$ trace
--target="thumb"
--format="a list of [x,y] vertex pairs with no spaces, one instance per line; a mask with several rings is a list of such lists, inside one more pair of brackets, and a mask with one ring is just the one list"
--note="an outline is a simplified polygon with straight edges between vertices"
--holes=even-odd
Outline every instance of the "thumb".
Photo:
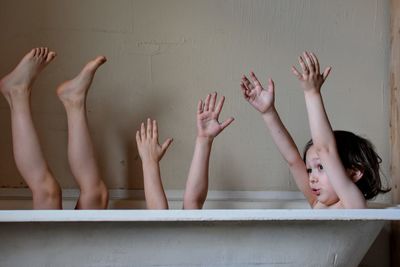
[[323,75],[324,82],[326,79],[329,75],[331,71],[332,67],[328,67],[324,70]]
[[233,119],[235,118],[231,117],[227,119],[222,123],[221,124],[222,130],[223,130],[228,126],[235,120]]
[[270,78],[269,77],[268,84],[268,90],[270,93],[274,93],[275,89],[275,85],[273,80]]
[[165,153],[165,152],[168,148],[169,147],[173,140],[172,138],[168,138],[161,146],[163,152]]

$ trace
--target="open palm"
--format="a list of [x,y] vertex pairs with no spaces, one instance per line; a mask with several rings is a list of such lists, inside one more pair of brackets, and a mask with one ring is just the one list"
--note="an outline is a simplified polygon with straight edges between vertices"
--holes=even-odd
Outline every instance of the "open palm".
[[329,75],[331,71],[331,67],[326,67],[323,73],[320,72],[320,65],[318,59],[314,53],[304,51],[303,56],[299,56],[298,60],[301,67],[301,72],[294,66],[292,66],[292,70],[293,74],[297,77],[305,91],[320,91],[321,87]]
[[225,97],[221,98],[217,105],[216,103],[217,93],[212,93],[214,94],[209,94],[206,98],[203,104],[202,100],[199,101],[197,115],[197,120],[198,136],[201,137],[214,138],[234,120],[233,118],[229,118],[221,123],[218,121],[223,105]]
[[147,121],[147,126],[142,122],[140,131],[136,131],[136,140],[139,153],[140,157],[141,157],[142,161],[146,161],[150,160],[158,162],[162,159],[166,151],[172,142],[172,138],[168,138],[162,145],[159,144],[158,137],[158,128],[156,120],[151,121],[150,117]]
[[268,88],[267,90],[264,89],[259,81],[253,72],[250,73],[253,83],[245,76],[242,77],[241,87],[244,98],[257,110],[261,113],[266,113],[274,107],[274,83],[270,78]]

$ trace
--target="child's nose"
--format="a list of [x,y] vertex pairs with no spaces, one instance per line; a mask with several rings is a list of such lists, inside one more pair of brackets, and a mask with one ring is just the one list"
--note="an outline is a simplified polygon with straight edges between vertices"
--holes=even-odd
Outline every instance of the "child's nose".
[[313,184],[317,182],[318,180],[317,176],[311,173],[309,178],[311,183]]

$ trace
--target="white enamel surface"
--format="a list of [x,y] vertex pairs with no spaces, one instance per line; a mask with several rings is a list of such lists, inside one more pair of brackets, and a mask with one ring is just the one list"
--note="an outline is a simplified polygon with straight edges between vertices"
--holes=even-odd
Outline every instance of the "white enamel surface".
[[[312,266],[320,267],[331,266],[357,267],[383,225],[383,221],[367,220],[276,220],[270,219],[257,220],[257,216],[248,219],[237,216],[207,215],[208,212],[202,212],[196,217],[191,211],[186,217],[179,212],[171,211],[172,219],[162,212],[147,212],[146,216],[131,217],[131,221],[126,221],[129,216],[124,215],[124,221],[112,221],[108,222],[88,221],[77,222],[76,214],[69,219],[65,216],[61,221],[51,222],[0,222],[0,266],[28,266],[32,267],[53,266],[136,266],[147,267],[162,266],[167,267],[177,266],[194,267],[203,266],[212,267],[283,266],[287,267]],[[104,216],[99,216],[97,220],[109,220]],[[64,215],[72,215],[72,212],[64,212]],[[226,221],[215,221],[218,219],[229,219]],[[112,220],[119,219],[112,216]]]
[[[161,211],[125,209],[121,210],[0,210],[0,266],[28,266],[32,267],[47,266],[139,266],[143,267],[166,266],[208,266],[212,267],[281,266],[291,267],[306,266],[358,266],[384,224],[393,220],[400,220],[400,209],[394,207],[385,209],[347,210],[275,209],[235,209],[171,210]],[[285,206],[285,200],[275,201],[277,206]],[[302,201],[297,201],[299,206],[305,205]],[[387,265],[367,265],[380,267]],[[219,202],[217,199],[209,202]],[[267,202],[264,194],[263,201]],[[381,251],[381,246],[376,247]]]
[[175,210],[161,211],[139,210],[81,210],[77,211],[73,210],[49,211],[42,210],[36,211],[29,210],[7,211],[0,211],[0,222],[100,222],[141,222],[145,221],[162,222],[171,222],[186,221],[190,222],[225,221],[251,222],[252,221],[290,221],[329,220],[347,221],[351,220],[358,221],[379,221],[400,220],[400,209],[379,209],[357,210],[283,210],[279,209],[267,210]]

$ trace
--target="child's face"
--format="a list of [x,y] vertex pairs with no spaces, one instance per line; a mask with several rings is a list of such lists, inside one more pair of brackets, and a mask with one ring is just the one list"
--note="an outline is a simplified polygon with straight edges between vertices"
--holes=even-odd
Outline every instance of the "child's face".
[[309,174],[309,184],[313,192],[316,196],[319,202],[327,206],[333,205],[339,201],[339,199],[332,186],[322,164],[321,165],[320,159],[317,154],[314,146],[311,146],[306,154],[306,167]]

